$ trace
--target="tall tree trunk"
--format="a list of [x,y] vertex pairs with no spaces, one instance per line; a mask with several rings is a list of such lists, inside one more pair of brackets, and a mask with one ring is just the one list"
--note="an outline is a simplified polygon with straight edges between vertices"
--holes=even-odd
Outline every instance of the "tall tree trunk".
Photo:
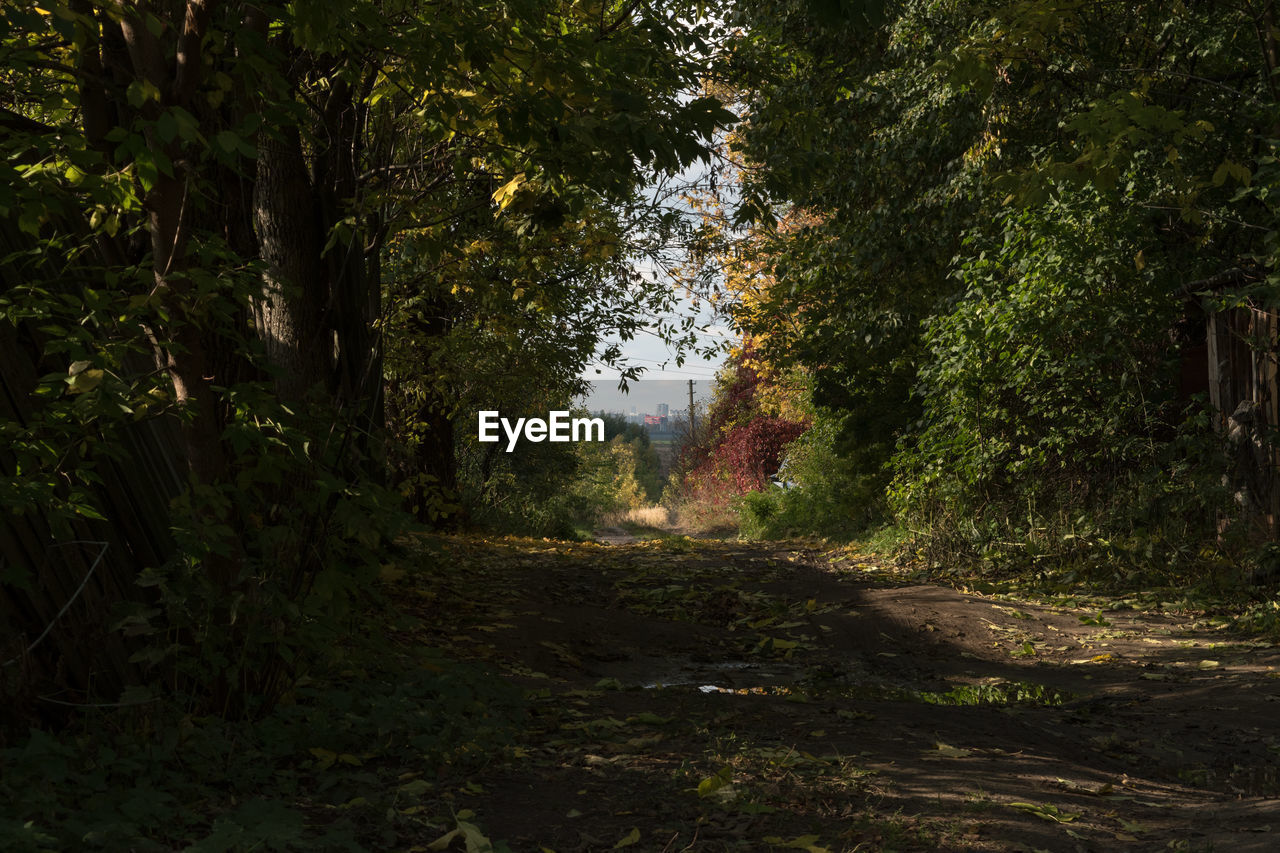
[[[418,444],[416,457],[413,461],[428,481],[419,486],[414,496],[414,510],[419,520],[444,528],[454,528],[458,520],[455,513],[431,516],[441,501],[450,505],[456,502],[458,482],[451,407],[440,388],[427,377],[424,396],[415,416]],[[454,307],[448,294],[438,294],[424,306],[422,318],[415,325],[424,342],[440,341],[448,334],[454,322]]]
[[329,304],[329,274],[321,254],[324,244],[320,211],[304,161],[299,133],[295,127],[286,127],[273,136],[264,133],[260,136],[254,207],[261,256],[266,265],[263,294],[254,304],[256,325],[275,371],[278,397],[287,404],[302,403],[311,393],[329,391],[333,359],[333,341],[323,319]]
[[359,93],[343,78],[335,78],[319,118],[323,125],[317,136],[325,142],[315,153],[315,188],[324,224],[333,225],[354,216],[356,221],[336,232],[325,258],[330,290],[327,326],[332,329],[336,345],[333,388],[336,399],[355,429],[352,461],[363,476],[385,475],[384,454],[376,444],[384,423],[381,346],[375,328],[381,313],[381,250],[386,228],[377,212],[362,210],[358,172],[365,153],[363,147],[369,110],[363,105],[377,76],[368,73]]

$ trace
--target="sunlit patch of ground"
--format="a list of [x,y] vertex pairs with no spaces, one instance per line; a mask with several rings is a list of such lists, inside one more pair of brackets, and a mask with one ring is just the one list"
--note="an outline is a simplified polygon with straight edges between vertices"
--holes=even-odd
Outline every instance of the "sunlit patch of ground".
[[624,511],[607,514],[603,520],[603,526],[614,527],[630,524],[660,529],[669,527],[673,522],[673,512],[666,507],[658,505],[647,507],[635,508]]

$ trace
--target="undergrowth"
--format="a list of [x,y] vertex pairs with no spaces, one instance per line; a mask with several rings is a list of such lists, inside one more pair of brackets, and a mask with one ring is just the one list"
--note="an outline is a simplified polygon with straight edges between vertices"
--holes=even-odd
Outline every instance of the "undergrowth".
[[216,852],[238,850],[362,851],[407,846],[408,839],[429,841],[460,828],[475,834],[469,813],[453,811],[450,786],[463,783],[467,771],[510,744],[524,709],[520,693],[483,671],[453,663],[414,640],[419,620],[380,612],[365,614],[363,631],[326,671],[300,681],[273,712],[256,722],[231,722],[210,716],[196,716],[159,700],[128,707],[83,708],[83,719],[57,734],[33,729],[21,743],[0,752],[0,848],[9,851],[108,850]]

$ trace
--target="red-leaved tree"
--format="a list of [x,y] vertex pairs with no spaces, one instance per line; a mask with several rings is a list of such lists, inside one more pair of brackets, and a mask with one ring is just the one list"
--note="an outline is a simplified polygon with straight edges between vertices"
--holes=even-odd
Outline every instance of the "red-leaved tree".
[[749,351],[730,359],[728,381],[722,380],[704,426],[699,435],[683,447],[678,464],[678,488],[682,499],[724,507],[735,496],[768,487],[771,476],[779,469],[786,446],[807,430],[807,424],[766,413],[759,406],[758,393],[764,380],[752,365]]

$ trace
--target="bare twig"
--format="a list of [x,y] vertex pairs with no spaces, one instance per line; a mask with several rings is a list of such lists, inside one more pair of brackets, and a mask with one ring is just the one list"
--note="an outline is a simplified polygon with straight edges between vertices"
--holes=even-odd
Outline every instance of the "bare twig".
[[57,544],[53,547],[79,544],[86,545],[101,545],[101,550],[74,593],[70,597],[41,633],[26,649],[22,654],[6,662],[0,666],[7,667],[16,663],[23,657],[31,653],[50,632],[55,625],[81,593],[109,548],[109,543],[103,541],[76,540]]

